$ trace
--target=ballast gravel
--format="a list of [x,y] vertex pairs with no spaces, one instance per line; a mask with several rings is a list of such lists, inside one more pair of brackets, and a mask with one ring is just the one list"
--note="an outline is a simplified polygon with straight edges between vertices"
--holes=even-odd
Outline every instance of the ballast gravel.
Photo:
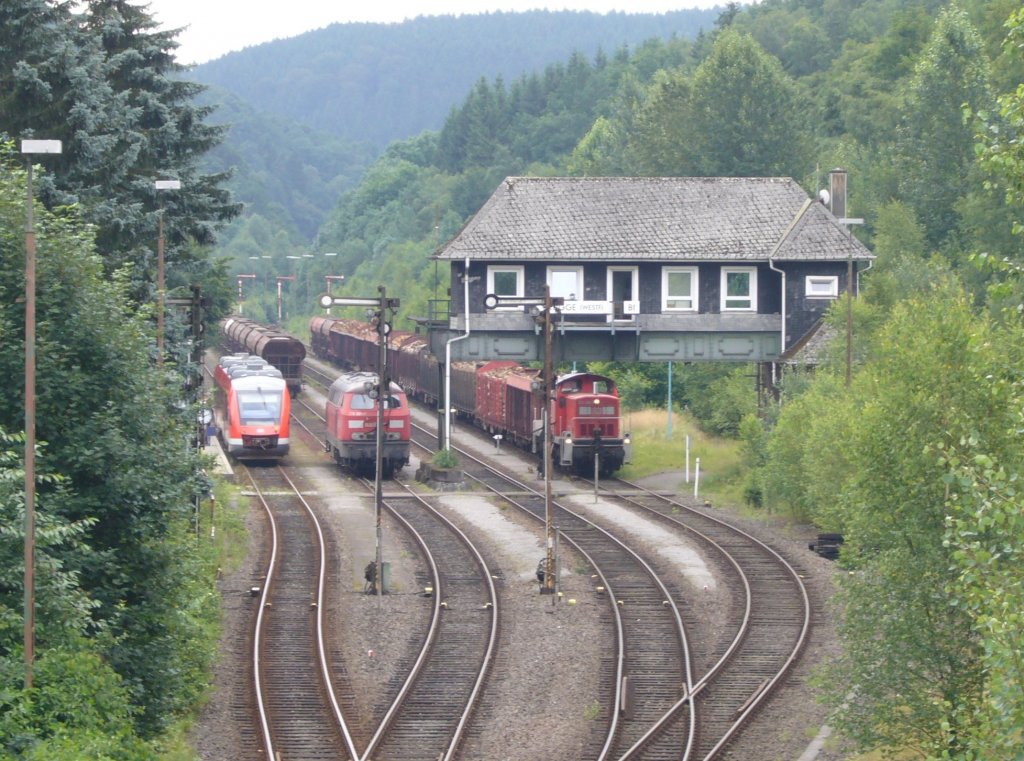
[[[486,685],[486,697],[463,743],[461,759],[476,761],[537,761],[543,758],[585,761],[600,729],[598,696],[602,659],[610,654],[613,640],[601,612],[605,603],[585,562],[566,548],[560,554],[562,596],[540,595],[535,570],[544,554],[543,527],[477,493],[468,491],[437,493],[422,485],[413,487],[431,495],[438,509],[479,546],[502,597],[501,652]],[[366,587],[363,570],[375,556],[374,500],[345,479],[321,451],[294,445],[289,464],[297,468],[301,488],[324,504],[325,528],[340,568],[334,595],[326,604],[336,674],[342,675],[352,691],[341,698],[362,718],[351,727],[360,748],[373,732],[395,690],[397,681],[416,657],[420,633],[433,602],[424,589],[424,573],[415,550],[385,515],[381,518],[382,552],[390,574],[388,594],[375,596]],[[817,702],[809,679],[815,668],[839,653],[829,604],[836,567],[807,549],[814,531],[769,516],[756,520],[711,507],[779,551],[802,571],[814,608],[812,640],[785,686],[756,717],[724,757],[744,761],[839,761],[850,757],[827,732],[825,711]],[[249,588],[261,584],[261,558],[267,537],[261,507],[249,504],[243,493],[232,508],[246,513],[251,547],[241,567],[220,580],[224,628],[209,698],[190,735],[198,757],[206,761],[260,761],[249,695],[251,668],[247,648],[256,609]],[[704,564],[699,552],[657,531],[641,536],[627,510],[606,509],[603,521],[632,523],[632,542],[678,574],[677,588],[691,590],[690,617],[699,629],[694,639],[711,643],[722,634],[722,612],[729,593],[715,583],[713,566]],[[506,467],[537,481],[530,459],[506,448],[496,452],[487,440],[467,438]],[[556,496],[585,506],[595,498],[586,485],[555,477]],[[691,488],[677,472],[646,478],[644,486],[682,497]],[[415,462],[400,477],[411,484]]]

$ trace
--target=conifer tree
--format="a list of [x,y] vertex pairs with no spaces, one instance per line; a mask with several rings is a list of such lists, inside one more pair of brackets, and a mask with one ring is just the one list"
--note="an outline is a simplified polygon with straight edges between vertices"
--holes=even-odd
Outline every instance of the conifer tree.
[[[40,186],[40,199],[47,204],[80,202],[87,220],[96,225],[98,245],[109,273],[129,263],[133,268],[133,289],[138,299],[146,299],[154,276],[159,204],[164,202],[168,265],[197,255],[184,245],[189,240],[204,246],[214,242],[214,230],[240,211],[221,186],[227,174],[204,175],[198,165],[200,157],[223,139],[225,128],[206,124],[212,109],[196,105],[192,99],[205,88],[180,78],[184,68],[174,60],[175,31],[161,32],[143,7],[127,0],[90,0],[80,12],[73,12],[71,3],[48,0],[8,0],[0,10],[0,132],[14,138],[35,136],[62,140],[64,153]],[[183,192],[158,200],[153,182],[163,177],[180,179]]]

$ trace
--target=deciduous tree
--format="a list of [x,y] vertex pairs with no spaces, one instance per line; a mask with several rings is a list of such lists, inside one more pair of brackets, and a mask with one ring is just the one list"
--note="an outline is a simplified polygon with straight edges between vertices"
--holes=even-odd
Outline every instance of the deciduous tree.
[[956,204],[969,191],[971,171],[975,163],[974,130],[962,115],[965,105],[971,112],[988,109],[994,102],[989,83],[989,64],[980,38],[963,11],[951,5],[940,13],[929,41],[923,49],[907,89],[896,142],[901,180],[899,186],[902,200],[911,207],[925,228],[928,242],[933,247],[938,247],[956,230],[958,219]]
[[726,28],[718,35],[711,53],[698,67],[691,78],[682,72],[669,73],[656,82],[638,120],[639,131],[634,146],[644,169],[662,175],[727,176],[803,176],[807,170],[808,127],[797,88],[776,59],[765,52],[751,36]]
[[[62,552],[60,571],[72,575],[89,601],[89,633],[103,632],[102,653],[126,686],[141,731],[154,733],[192,702],[202,687],[201,673],[210,655],[197,630],[213,603],[191,547],[181,541],[198,489],[199,456],[188,446],[193,418],[176,405],[180,389],[152,364],[153,329],[147,310],[135,311],[123,271],[108,279],[94,247],[93,230],[72,208],[55,213],[37,209],[37,437],[43,443],[37,468],[60,478],[60,488],[43,482],[39,487],[40,525],[84,527],[77,536],[82,546]],[[10,154],[0,166],[0,261],[0,332],[5,351],[0,354],[0,427],[17,431],[24,420],[24,306],[16,296],[24,293],[24,205],[25,171],[10,164]]]

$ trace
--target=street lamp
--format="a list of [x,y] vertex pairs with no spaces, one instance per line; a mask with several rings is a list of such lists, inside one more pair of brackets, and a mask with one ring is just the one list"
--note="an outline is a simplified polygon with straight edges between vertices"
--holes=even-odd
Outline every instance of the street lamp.
[[31,156],[38,154],[62,154],[62,143],[58,140],[21,140],[21,152],[27,156],[27,191],[25,244],[26,248],[25,275],[25,460],[24,474],[25,494],[24,582],[24,627],[25,689],[31,689],[33,681],[34,639],[34,561],[35,507],[36,372],[35,342],[36,336],[36,246],[33,215],[33,168]]
[[159,222],[158,245],[158,269],[157,284],[158,300],[157,323],[157,365],[162,367],[164,354],[164,323],[165,301],[164,262],[164,207],[163,196],[158,191],[173,190],[178,190],[182,187],[179,180],[156,180],[153,184],[161,199],[158,218]]

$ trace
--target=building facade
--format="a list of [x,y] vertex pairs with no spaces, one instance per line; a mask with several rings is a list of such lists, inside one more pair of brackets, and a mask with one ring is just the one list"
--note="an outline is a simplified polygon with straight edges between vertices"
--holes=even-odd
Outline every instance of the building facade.
[[554,360],[677,361],[721,360],[772,362],[808,337],[832,303],[851,286],[856,294],[858,273],[870,266],[873,256],[824,205],[788,178],[544,178],[507,177],[465,227],[435,253],[435,258],[449,263],[451,307],[447,325],[431,327],[431,347],[437,356],[454,359],[542,360],[545,297],[561,301],[551,312]]

